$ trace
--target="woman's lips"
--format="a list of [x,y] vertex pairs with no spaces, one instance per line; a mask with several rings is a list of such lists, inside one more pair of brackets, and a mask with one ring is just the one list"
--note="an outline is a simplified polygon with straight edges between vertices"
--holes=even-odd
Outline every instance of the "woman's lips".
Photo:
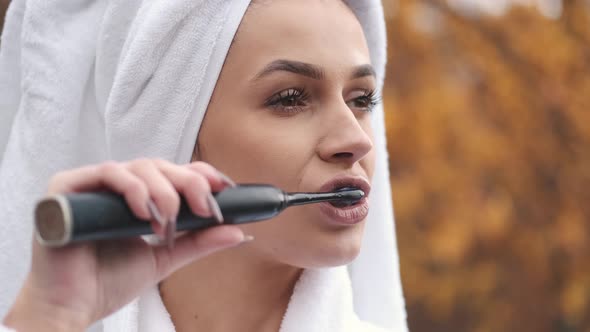
[[337,207],[327,202],[321,203],[319,204],[319,208],[322,214],[326,216],[329,221],[342,225],[353,225],[359,223],[364,220],[367,216],[369,211],[369,204],[367,198],[363,197],[357,204],[349,206],[343,207]]
[[338,176],[333,178],[320,187],[320,192],[329,192],[337,189],[346,187],[360,189],[365,193],[365,196],[356,204],[349,206],[336,206],[327,202],[318,204],[321,212],[331,223],[335,223],[341,225],[353,225],[361,222],[367,217],[369,210],[368,196],[371,189],[369,182],[364,177],[356,176],[347,176]]

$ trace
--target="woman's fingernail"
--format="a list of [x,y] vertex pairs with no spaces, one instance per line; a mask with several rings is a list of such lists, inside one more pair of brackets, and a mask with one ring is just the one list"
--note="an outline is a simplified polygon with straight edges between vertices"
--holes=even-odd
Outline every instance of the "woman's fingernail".
[[169,220],[166,230],[166,242],[169,250],[171,250],[174,248],[175,240],[175,236],[177,223],[176,218]]
[[236,187],[237,185],[233,180],[223,173],[219,171],[217,171],[222,181],[223,182],[227,185],[231,187]]
[[154,200],[149,199],[147,203],[147,206],[152,218],[157,221],[160,226],[165,227],[166,223],[159,210],[153,201]]
[[211,193],[210,192],[207,196],[207,203],[211,212],[213,216],[219,224],[222,224],[224,220],[223,217],[222,213],[219,206],[217,202]]
[[253,241],[255,239],[254,236],[250,235],[245,235],[241,243],[245,243]]

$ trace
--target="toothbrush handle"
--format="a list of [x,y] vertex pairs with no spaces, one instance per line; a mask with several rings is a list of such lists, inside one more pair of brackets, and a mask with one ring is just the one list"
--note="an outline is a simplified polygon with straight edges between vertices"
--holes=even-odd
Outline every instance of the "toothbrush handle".
[[[38,203],[35,212],[35,222],[37,239],[44,245],[58,247],[74,242],[91,241],[131,237],[153,233],[150,223],[136,217],[127,205],[123,196],[108,192],[91,192],[51,196],[44,199]],[[280,213],[285,207],[285,194],[278,188],[267,185],[243,185],[232,188],[228,188],[214,195],[224,217],[224,224],[239,224],[265,220],[273,217]],[[186,201],[182,199],[177,221],[177,230],[181,231],[202,229],[218,225],[216,219],[200,217],[192,213]]]

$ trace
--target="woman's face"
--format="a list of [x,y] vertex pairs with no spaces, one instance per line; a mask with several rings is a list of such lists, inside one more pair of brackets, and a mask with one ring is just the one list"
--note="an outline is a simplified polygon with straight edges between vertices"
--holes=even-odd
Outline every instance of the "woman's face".
[[[367,46],[361,26],[352,12],[341,0],[311,1],[277,0],[251,6],[244,18],[226,60],[207,111],[198,139],[197,158],[210,163],[240,183],[266,183],[275,185],[286,191],[318,192],[346,186],[361,187],[370,182],[374,167],[370,113],[375,101],[374,92],[376,84]],[[240,248],[263,259],[304,268],[329,266],[345,264],[355,257],[359,250],[368,204],[365,200],[354,207],[337,208],[327,203],[290,208],[271,221],[243,225],[244,232],[255,237],[253,242]]]

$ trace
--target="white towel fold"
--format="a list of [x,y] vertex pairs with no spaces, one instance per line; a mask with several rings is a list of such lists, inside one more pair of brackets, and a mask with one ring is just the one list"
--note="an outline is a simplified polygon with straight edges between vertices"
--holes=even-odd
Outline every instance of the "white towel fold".
[[[0,314],[4,313],[12,302],[27,270],[30,257],[31,213],[35,200],[41,197],[49,177],[57,171],[109,159],[126,160],[138,157],[158,157],[182,164],[189,161],[202,119],[232,40],[250,0],[13,0],[10,6],[0,50],[0,89],[0,106],[7,119],[15,114],[13,127],[0,168],[0,208],[3,218],[0,234]],[[378,155],[371,198],[371,208],[361,255],[349,266],[349,273],[335,274],[329,268],[304,273],[312,280],[325,280],[315,283],[304,278],[299,281],[283,324],[285,331],[313,331],[309,329],[296,329],[296,321],[307,321],[315,306],[296,305],[313,295],[313,287],[305,287],[307,283],[325,285],[352,282],[351,294],[340,293],[337,288],[326,289],[327,302],[338,299],[348,303],[354,300],[354,306],[341,312],[355,313],[362,320],[396,331],[407,331],[394,232],[382,107],[377,107],[374,112],[375,149]],[[383,8],[379,0],[347,0],[364,28],[380,87],[383,81],[386,58]],[[136,301],[104,321],[103,330],[108,332],[137,331],[141,309]],[[319,311],[329,316],[331,312]]]
[[[283,319],[279,332],[324,332],[328,331],[349,332],[382,332],[386,331],[369,323],[360,321],[354,310],[352,302],[352,290],[346,269],[341,267],[317,270],[311,269],[305,271],[295,286],[295,290]],[[139,315],[138,324],[138,330],[142,332],[171,332],[175,330],[169,314],[163,303],[156,287],[150,289],[140,297],[138,305]],[[230,312],[227,317],[232,317]]]

